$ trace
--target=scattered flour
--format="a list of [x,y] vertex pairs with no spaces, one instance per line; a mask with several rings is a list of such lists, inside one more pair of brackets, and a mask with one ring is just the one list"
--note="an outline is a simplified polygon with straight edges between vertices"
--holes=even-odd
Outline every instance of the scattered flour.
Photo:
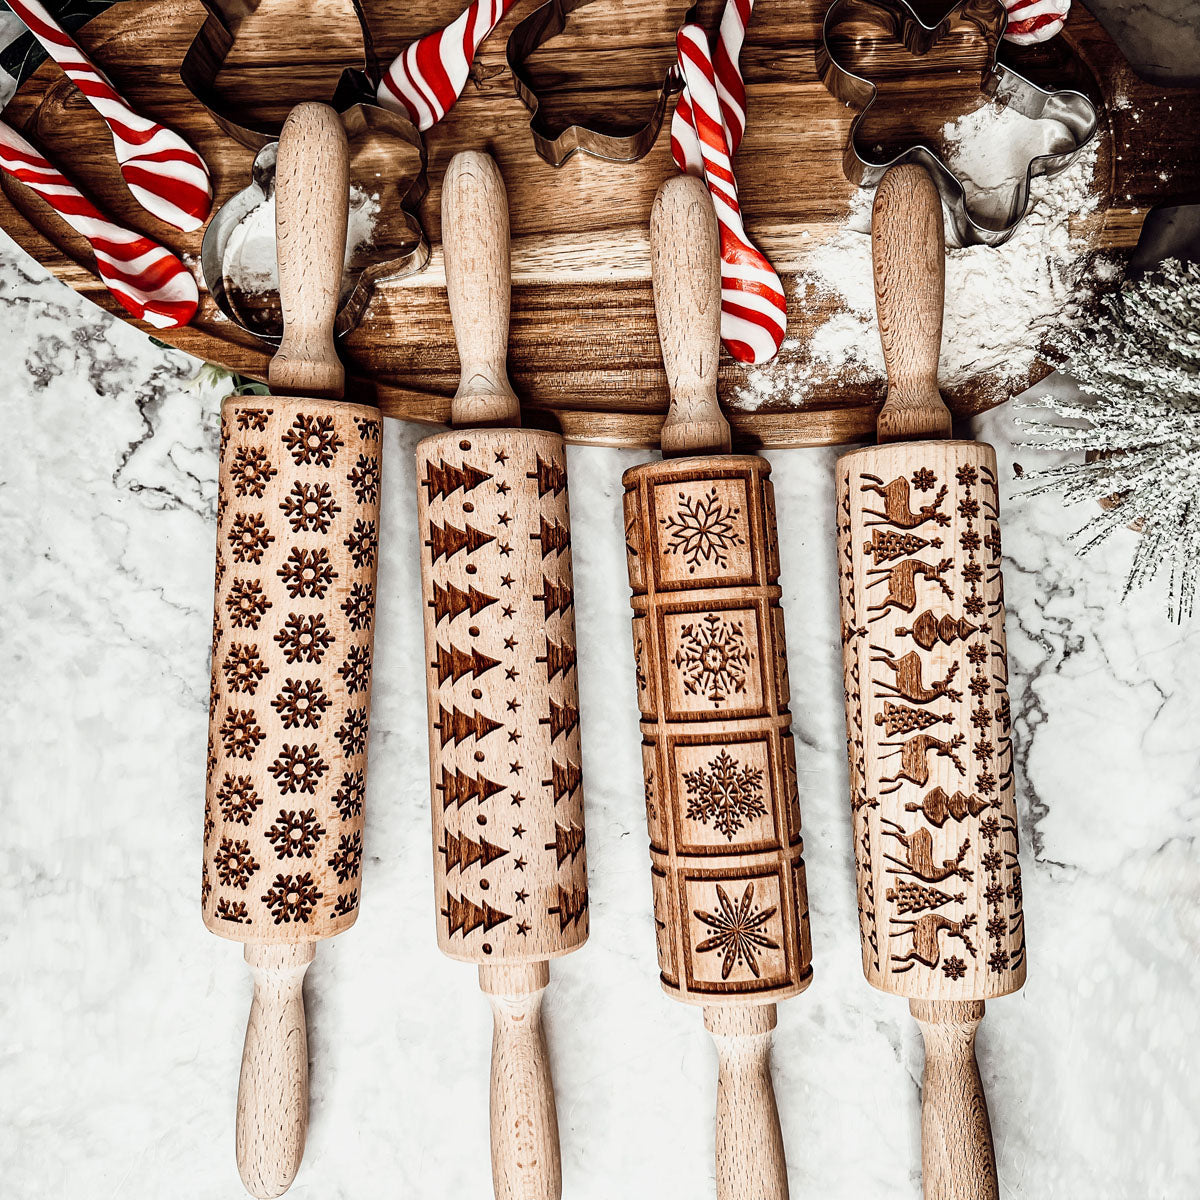
[[[1098,199],[1091,188],[1098,150],[1094,142],[1064,173],[1032,181],[1030,210],[1011,238],[1003,246],[950,247],[947,256],[946,300],[939,380],[949,389],[986,376],[999,388],[1024,379],[1037,357],[1038,348],[1053,332],[1078,322],[1092,292],[1086,275],[1090,257],[1084,244],[1070,234],[1069,222],[1094,210]],[[732,396],[734,406],[744,410],[795,403],[834,382],[853,383],[882,382],[886,376],[875,321],[870,234],[872,193],[861,189],[854,195],[847,220],[835,235],[809,250],[789,290],[793,313],[812,307],[827,312],[832,300],[842,311],[822,321],[805,347],[795,337],[785,341],[783,354],[761,368],[751,368]],[[1023,172],[1031,156],[1063,148],[1066,131],[1057,121],[1030,121],[1011,110],[989,103],[943,128],[946,155],[963,177],[971,203],[998,203]],[[1096,265],[1096,278],[1116,270],[1115,264]]]

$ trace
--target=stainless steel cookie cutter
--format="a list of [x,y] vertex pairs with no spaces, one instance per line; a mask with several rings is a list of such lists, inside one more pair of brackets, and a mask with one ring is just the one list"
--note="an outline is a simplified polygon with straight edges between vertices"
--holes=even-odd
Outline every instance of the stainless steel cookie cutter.
[[[905,0],[835,0],[826,12],[817,53],[817,73],[834,97],[860,110],[852,122],[842,163],[846,177],[859,187],[874,187],[889,167],[902,162],[917,162],[929,169],[943,200],[959,244],[1001,245],[1011,236],[1028,211],[1032,179],[1056,174],[1069,167],[1093,138],[1098,126],[1098,114],[1089,97],[1070,89],[1046,91],[997,59],[1008,16],[1002,0],[961,0],[934,26],[924,24]],[[872,36],[900,43],[914,56],[924,56],[947,34],[972,26],[986,42],[988,55],[979,86],[983,94],[1031,119],[1054,119],[1066,128],[1074,144],[1068,149],[1031,158],[1024,178],[1018,181],[1007,211],[998,217],[972,211],[962,184],[936,148],[920,141],[887,159],[876,157],[859,143],[860,128],[877,97],[877,85],[838,62],[833,45],[839,37],[851,35],[858,45]]]
[[[356,182],[360,174],[394,178],[396,159],[409,160],[407,191],[388,202],[389,217],[398,227],[393,237],[396,253],[366,264],[340,305],[335,324],[335,336],[343,336],[357,326],[378,283],[422,271],[430,257],[430,244],[414,211],[426,192],[426,152],[423,139],[406,118],[373,105],[356,104],[340,115],[351,147],[351,179]],[[277,142],[270,142],[261,148],[252,165],[251,183],[228,200],[211,219],[202,242],[200,261],[205,284],[218,307],[230,320],[267,343],[278,344],[282,334],[282,317],[278,303],[250,306],[226,278],[226,261],[231,239],[242,222],[273,193]],[[356,171],[356,144],[369,142],[382,155],[378,165],[388,167],[388,172]]]
[[[556,133],[548,128],[540,111],[541,100],[535,86],[524,70],[524,64],[542,45],[563,32],[571,14],[590,0],[548,0],[514,28],[507,42],[506,57],[513,76],[517,93],[531,114],[530,129],[537,153],[552,166],[562,166],[577,150],[613,162],[634,162],[645,156],[657,141],[671,96],[682,90],[682,80],[674,61],[666,73],[655,104],[646,121],[630,133],[622,134],[607,132],[598,124],[574,123]],[[684,20],[694,20],[694,8]]]

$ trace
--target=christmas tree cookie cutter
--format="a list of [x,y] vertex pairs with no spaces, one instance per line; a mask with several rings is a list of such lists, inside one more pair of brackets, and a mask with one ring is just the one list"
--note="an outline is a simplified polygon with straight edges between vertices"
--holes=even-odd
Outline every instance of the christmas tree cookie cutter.
[[[531,114],[529,126],[537,153],[550,165],[559,167],[578,151],[609,161],[627,163],[635,162],[648,154],[657,140],[671,97],[682,90],[682,82],[674,60],[666,72],[653,107],[645,121],[626,134],[610,133],[598,122],[575,122],[557,132],[550,128],[541,110],[541,96],[525,68],[526,62],[538,49],[565,30],[571,13],[591,0],[549,0],[515,26],[507,42],[506,57],[519,96]],[[689,11],[686,20],[694,20],[694,9]]]
[[[1073,164],[1095,135],[1099,124],[1096,108],[1088,97],[1072,89],[1045,90],[999,61],[998,52],[1009,18],[1002,0],[961,0],[935,25],[925,25],[905,0],[834,0],[826,13],[817,52],[817,74],[833,96],[858,111],[850,127],[842,164],[846,177],[858,187],[873,188],[891,166],[904,162],[918,162],[931,172],[960,245],[977,244],[1000,246],[1012,235],[1029,210],[1032,179],[1058,174]],[[920,140],[889,156],[865,146],[860,138],[864,121],[877,100],[878,86],[839,59],[838,43],[856,46],[845,57],[858,56],[865,41],[899,42],[912,56],[923,57],[948,35],[973,28],[984,40],[987,52],[979,89],[984,95],[1032,120],[1051,119],[1064,125],[1072,144],[1062,151],[1034,156],[1016,185],[1006,211],[996,215],[973,211],[962,182],[936,148]]]
[[[374,188],[382,172],[355,167],[364,147],[376,157],[372,165],[387,165],[390,175],[401,164],[400,197],[387,200],[385,210],[391,227],[389,239],[397,253],[375,259],[363,267],[339,306],[334,327],[335,336],[343,336],[356,327],[366,310],[376,286],[384,280],[398,279],[424,269],[430,258],[430,244],[414,210],[427,191],[425,142],[408,119],[374,105],[356,104],[340,114],[350,147],[350,176],[353,184],[360,176]],[[202,242],[200,261],[205,284],[221,312],[233,322],[268,344],[278,344],[282,334],[282,314],[277,304],[249,304],[225,276],[228,252],[237,228],[273,194],[278,142],[269,142],[260,149],[251,168],[251,183],[228,200],[211,219]]]

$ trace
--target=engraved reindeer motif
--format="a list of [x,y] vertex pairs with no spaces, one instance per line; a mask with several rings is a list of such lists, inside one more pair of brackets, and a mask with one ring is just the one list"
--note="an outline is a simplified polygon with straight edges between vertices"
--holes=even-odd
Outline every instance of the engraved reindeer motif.
[[956,877],[970,883],[974,871],[961,865],[970,847],[970,838],[964,839],[955,857],[951,859],[945,859],[940,866],[935,866],[933,860],[933,838],[929,830],[922,827],[910,833],[904,830],[902,826],[886,818],[881,818],[881,825],[893,828],[882,828],[882,836],[892,836],[906,848],[907,857],[903,859],[890,854],[884,854],[886,860],[897,864],[902,870],[889,867],[889,874],[910,874],[928,883],[937,883]]
[[922,681],[923,666],[921,658],[916,651],[911,651],[896,660],[885,648],[872,645],[872,650],[877,651],[870,661],[883,663],[895,672],[895,684],[877,679],[871,681],[882,690],[878,695],[887,696],[896,695],[916,704],[924,704],[943,696],[956,703],[962,700],[962,692],[949,686],[960,666],[957,662],[952,664],[944,678],[926,687]]
[[901,764],[898,773],[892,777],[881,777],[879,783],[895,785],[881,789],[881,794],[889,794],[898,790],[905,779],[923,787],[929,782],[930,772],[927,753],[934,749],[936,757],[948,757],[961,775],[965,775],[965,767],[955,752],[964,742],[964,734],[956,734],[949,740],[939,739],[926,733],[920,733],[901,742],[881,742],[880,746],[895,746],[899,748],[879,757],[885,758],[900,754]]
[[906,955],[891,955],[891,963],[906,964],[896,968],[894,973],[903,973],[912,969],[918,962],[931,969],[937,967],[941,958],[941,938],[943,934],[960,940],[972,957],[976,957],[976,948],[966,931],[976,924],[976,916],[970,915],[956,921],[939,914],[934,913],[924,915],[912,921],[892,920],[892,927],[901,930],[890,936],[899,937],[910,936],[913,940],[913,949]]
[[903,477],[896,478],[885,485],[880,477],[864,474],[861,479],[869,481],[860,488],[860,493],[874,492],[884,498],[884,511],[864,509],[864,515],[877,517],[881,520],[864,522],[868,525],[888,524],[905,529],[913,529],[932,519],[941,527],[949,526],[950,516],[941,511],[941,505],[947,494],[947,487],[943,485],[932,501],[922,505],[915,513],[911,510],[909,480]]
[[890,567],[870,568],[867,576],[879,576],[869,581],[866,587],[871,588],[886,580],[888,587],[887,595],[883,602],[868,607],[866,611],[878,613],[875,617],[869,618],[872,622],[884,616],[889,608],[895,607],[910,613],[915,609],[917,601],[916,576],[936,582],[946,596],[953,599],[954,595],[953,589],[941,577],[953,564],[952,559],[944,558],[935,566],[918,559],[909,559]]

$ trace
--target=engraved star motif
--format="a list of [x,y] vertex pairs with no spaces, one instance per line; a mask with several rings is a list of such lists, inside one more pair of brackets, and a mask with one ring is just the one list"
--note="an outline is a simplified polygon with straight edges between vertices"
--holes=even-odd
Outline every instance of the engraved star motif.
[[501,495],[506,495],[511,490],[510,486],[503,482],[496,483],[496,491]]
[[525,832],[524,825],[520,824],[512,829],[513,836],[517,838],[522,838]]
[[510,763],[510,773],[516,774],[520,774],[522,767],[519,761]]
[[519,742],[521,735],[519,731],[514,730],[509,732],[509,742],[514,743]]
[[495,451],[495,462],[498,464],[503,465],[507,462],[508,456],[503,450]]
[[502,615],[510,619],[513,617],[515,610],[513,605],[505,605],[502,609]]
[[511,681],[515,681],[520,673],[516,669],[511,667],[506,669],[506,678]]
[[514,867],[518,870],[523,871],[528,861],[523,857],[519,857],[514,862]]
[[507,710],[515,713],[520,706],[520,704],[514,697],[507,702]]
[[507,543],[500,543],[498,547],[499,553],[503,556],[507,556],[511,555],[512,551],[511,545]]
[[516,929],[519,934],[523,935],[527,935],[531,928],[529,923],[523,921],[518,923]]
[[513,577],[508,573],[500,579],[502,586],[511,588],[513,584]]
[[510,805],[514,805],[520,808],[525,798],[522,793],[517,793],[513,793],[510,803]]
[[524,903],[528,898],[529,893],[523,889],[515,892],[515,901],[518,903]]
[[504,638],[504,645],[507,650],[515,649],[518,644],[515,637],[511,636]]
[[511,520],[510,514],[506,511],[500,514],[498,518],[498,523],[503,526],[507,526]]

